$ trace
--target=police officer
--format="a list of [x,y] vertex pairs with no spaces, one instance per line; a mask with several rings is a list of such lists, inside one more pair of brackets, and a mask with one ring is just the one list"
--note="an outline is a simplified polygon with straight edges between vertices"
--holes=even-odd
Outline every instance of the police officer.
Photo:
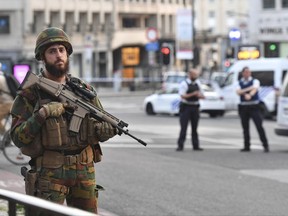
[[[103,142],[116,135],[118,130],[110,124],[105,122],[100,122],[91,118],[87,115],[82,122],[79,133],[74,133],[68,130],[68,127],[73,111],[60,102],[55,98],[35,86],[19,91],[11,110],[12,118],[12,124],[11,137],[13,141],[23,152],[31,157],[30,165],[31,169],[26,175],[25,181],[26,185],[26,193],[61,204],[66,200],[67,205],[95,213],[97,213],[97,200],[98,194],[95,177],[94,162],[100,162],[102,153],[99,142]],[[102,107],[94,88],[81,80],[68,74],[69,68],[69,57],[72,53],[73,49],[67,34],[59,28],[52,27],[44,30],[37,37],[35,52],[35,58],[43,63],[45,67],[40,75],[59,83],[64,83],[72,82],[93,94],[93,98],[86,101],[102,109]]]
[[179,86],[179,94],[181,98],[180,109],[180,124],[181,128],[177,144],[178,144],[176,151],[183,151],[185,139],[186,139],[186,134],[189,121],[191,121],[191,128],[192,134],[191,132],[193,150],[198,151],[204,150],[199,146],[199,140],[197,131],[200,114],[199,107],[200,107],[199,100],[204,98],[203,91],[202,92],[200,81],[196,78],[198,78],[198,71],[193,68],[188,72],[188,78],[181,82]]
[[242,68],[242,77],[239,82],[239,85],[237,89],[237,94],[240,96],[239,113],[241,120],[241,124],[243,129],[244,141],[244,148],[240,152],[250,152],[250,142],[249,121],[251,117],[256,127],[265,152],[269,152],[269,148],[268,141],[264,129],[262,125],[263,117],[261,113],[260,106],[259,102],[260,102],[258,91],[260,84],[259,80],[256,79],[251,76],[251,70],[247,67]]

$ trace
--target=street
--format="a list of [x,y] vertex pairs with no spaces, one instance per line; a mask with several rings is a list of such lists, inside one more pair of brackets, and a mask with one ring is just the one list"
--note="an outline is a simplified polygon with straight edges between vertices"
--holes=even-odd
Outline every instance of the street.
[[242,132],[237,113],[228,113],[222,118],[211,118],[202,113],[199,128],[201,145],[205,150],[201,152],[195,152],[191,151],[190,137],[186,140],[184,153],[175,151],[179,128],[178,117],[164,115],[148,116],[137,106],[132,104],[141,104],[142,98],[131,97],[123,98],[106,98],[102,101],[107,110],[123,120],[128,122],[131,133],[148,142],[148,146],[144,147],[127,136],[116,137],[102,146],[104,154],[103,161],[96,165],[98,183],[107,189],[100,194],[99,206],[118,215],[193,215],[198,216],[227,215],[286,215],[288,208],[285,202],[287,198],[288,168],[286,161],[288,149],[286,138],[274,135],[275,120],[265,120],[264,125],[272,149],[269,154],[264,153],[254,126],[251,121],[252,152],[243,154],[239,151],[242,146]]
[[[265,120],[264,125],[270,145],[271,153],[264,153],[253,123],[251,122],[251,128],[252,151],[244,154],[239,151],[242,147],[242,132],[239,119],[236,112],[226,113],[222,118],[211,118],[205,114],[201,114],[199,129],[200,145],[204,148],[204,152],[195,152],[191,150],[190,135],[186,140],[184,152],[175,152],[179,129],[178,117],[166,115],[147,116],[141,108],[144,95],[136,96],[130,95],[126,97],[115,95],[115,97],[101,97],[100,91],[100,98],[107,111],[129,124],[128,128],[130,133],[148,143],[146,147],[126,135],[117,136],[102,144],[103,156],[102,162],[95,165],[97,183],[104,187],[106,191],[100,192],[99,203],[100,209],[106,210],[111,215],[155,215],[219,216],[224,216],[286,215],[288,211],[286,203],[288,191],[287,185],[288,181],[288,166],[287,159],[288,149],[286,137],[280,137],[274,134],[275,120]],[[3,172],[9,172],[14,175],[19,175],[19,168],[12,165],[2,157],[0,167]],[[0,188],[4,188],[6,178],[2,175]]]

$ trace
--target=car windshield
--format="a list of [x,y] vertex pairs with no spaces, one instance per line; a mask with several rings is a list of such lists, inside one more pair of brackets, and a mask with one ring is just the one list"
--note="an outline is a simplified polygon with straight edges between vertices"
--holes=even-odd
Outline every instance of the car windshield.
[[211,92],[215,90],[214,89],[211,84],[207,83],[208,84],[201,84],[202,89],[207,92]]
[[186,77],[184,76],[180,76],[176,75],[172,76],[171,75],[167,77],[166,82],[167,83],[179,83],[184,80],[185,80]]

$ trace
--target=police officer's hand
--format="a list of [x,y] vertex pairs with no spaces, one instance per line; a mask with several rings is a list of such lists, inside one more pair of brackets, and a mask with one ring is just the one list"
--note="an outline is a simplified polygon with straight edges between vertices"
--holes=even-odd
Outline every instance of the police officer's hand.
[[65,109],[63,103],[55,102],[52,102],[48,103],[42,106],[43,110],[44,109],[46,119],[48,117],[58,117],[62,115],[65,111]]
[[118,129],[114,127],[109,123],[105,122],[101,122],[97,123],[95,128],[97,137],[98,137],[99,141],[103,142],[108,140],[109,139],[113,137],[117,134],[118,134]]
[[248,100],[246,101],[251,100],[252,96],[249,94],[245,94],[244,96],[245,100]]

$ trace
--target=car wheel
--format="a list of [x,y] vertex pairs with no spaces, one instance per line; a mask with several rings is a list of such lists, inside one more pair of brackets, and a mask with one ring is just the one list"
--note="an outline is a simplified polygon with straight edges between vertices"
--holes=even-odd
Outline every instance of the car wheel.
[[212,119],[213,118],[217,117],[218,114],[215,112],[210,112],[209,115]]
[[218,115],[220,116],[224,116],[225,112],[226,111],[219,111]]
[[153,107],[151,103],[148,103],[146,106],[146,113],[149,115],[155,115],[156,113],[154,111]]

